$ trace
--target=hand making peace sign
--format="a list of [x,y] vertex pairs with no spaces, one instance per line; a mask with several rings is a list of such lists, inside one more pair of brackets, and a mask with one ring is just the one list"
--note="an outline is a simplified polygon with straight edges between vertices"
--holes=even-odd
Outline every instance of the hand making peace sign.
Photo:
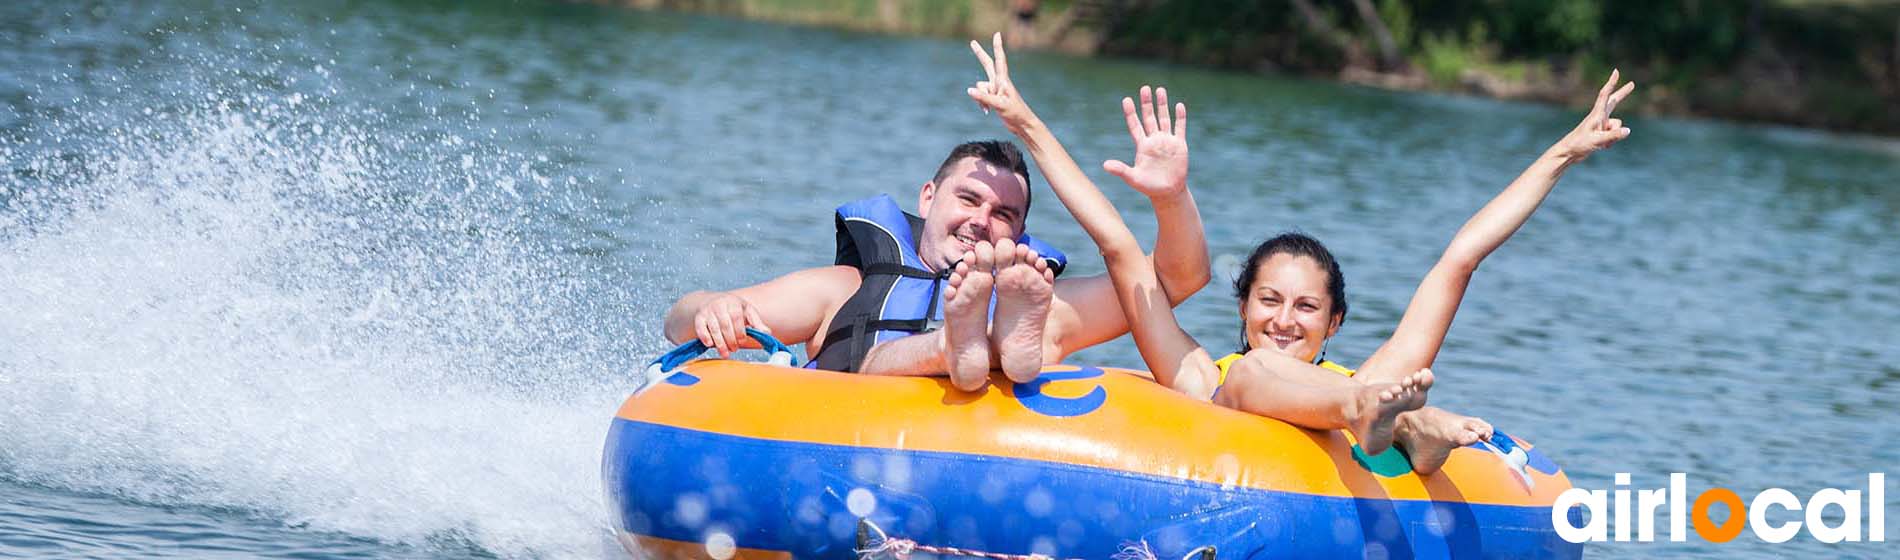
[[1607,148],[1630,135],[1632,130],[1624,126],[1623,120],[1611,116],[1616,106],[1634,90],[1635,84],[1631,82],[1623,84],[1621,88],[1616,87],[1620,79],[1620,72],[1614,70],[1609,79],[1601,88],[1591,111],[1574,129],[1558,142],[1557,149],[1579,161],[1597,151]]
[[978,42],[973,40],[970,45],[984,69],[988,79],[977,83],[967,90],[972,99],[987,110],[995,112],[1008,129],[1020,136],[1029,124],[1035,122],[1036,117],[1022,98],[1010,78],[1007,58],[1000,33],[993,35],[994,58],[982,48]]

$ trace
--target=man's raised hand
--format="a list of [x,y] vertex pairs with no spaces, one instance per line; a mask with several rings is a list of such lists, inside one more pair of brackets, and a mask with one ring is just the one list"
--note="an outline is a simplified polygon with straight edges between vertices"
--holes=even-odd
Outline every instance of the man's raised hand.
[[1188,148],[1185,136],[1187,128],[1186,105],[1177,102],[1170,117],[1166,88],[1153,89],[1144,85],[1140,91],[1141,100],[1139,116],[1136,101],[1124,97],[1122,105],[1124,116],[1136,149],[1135,164],[1131,166],[1119,160],[1108,160],[1102,165],[1106,171],[1122,179],[1135,189],[1152,198],[1177,193],[1185,189],[1188,169]]

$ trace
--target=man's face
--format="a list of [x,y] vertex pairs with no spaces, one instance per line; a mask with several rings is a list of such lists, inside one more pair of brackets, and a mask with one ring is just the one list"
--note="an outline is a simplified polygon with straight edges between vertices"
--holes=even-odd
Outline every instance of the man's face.
[[919,208],[924,220],[924,230],[920,240],[919,255],[927,266],[939,271],[946,270],[980,241],[995,243],[1001,240],[1018,238],[1023,230],[1027,204],[1027,180],[1010,170],[987,163],[976,157],[968,157],[960,161],[938,182],[927,183],[920,194]]

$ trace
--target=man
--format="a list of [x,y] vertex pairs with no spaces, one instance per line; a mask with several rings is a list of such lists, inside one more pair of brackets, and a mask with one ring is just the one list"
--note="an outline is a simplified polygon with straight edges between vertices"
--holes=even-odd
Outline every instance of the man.
[[[980,390],[994,366],[1018,383],[1033,379],[1045,362],[1055,362],[1080,349],[1115,338],[1128,330],[1108,277],[1056,278],[1061,262],[1043,259],[1047,249],[1023,235],[1031,195],[1027,167],[1019,151],[1009,142],[989,141],[959,144],[919,192],[917,207],[921,217],[904,216],[883,196],[839,208],[839,265],[797,271],[760,284],[729,291],[700,291],[684,295],[666,314],[665,335],[674,342],[696,339],[726,356],[745,343],[744,328],[758,328],[789,344],[804,342],[818,368],[884,375],[948,375],[959,390]],[[1209,281],[1209,265],[1199,214],[1182,178],[1182,188],[1152,194],[1160,231],[1152,258],[1170,302],[1177,305]],[[881,248],[868,245],[881,238]]]

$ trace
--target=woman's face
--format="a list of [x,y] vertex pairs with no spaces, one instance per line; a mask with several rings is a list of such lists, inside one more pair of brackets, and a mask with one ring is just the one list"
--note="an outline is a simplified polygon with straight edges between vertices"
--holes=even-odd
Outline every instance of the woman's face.
[[1269,257],[1260,264],[1246,298],[1240,304],[1240,312],[1243,319],[1246,340],[1251,348],[1276,350],[1287,355],[1309,362],[1320,352],[1326,339],[1336,332],[1338,325],[1333,316],[1334,303],[1327,289],[1328,275],[1318,262],[1310,257],[1278,253]]

